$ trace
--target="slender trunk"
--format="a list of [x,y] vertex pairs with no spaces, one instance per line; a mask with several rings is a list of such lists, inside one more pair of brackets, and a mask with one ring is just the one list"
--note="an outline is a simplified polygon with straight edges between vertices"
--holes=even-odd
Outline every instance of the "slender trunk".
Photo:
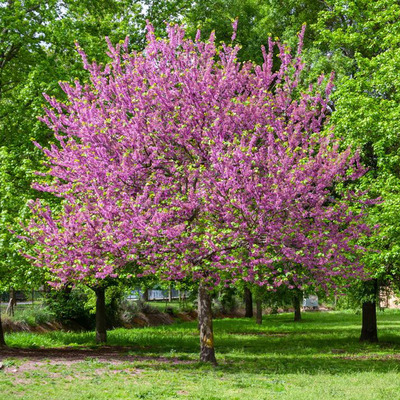
[[146,288],[144,292],[143,293],[143,301],[147,302],[148,300],[149,302],[149,289]]
[[252,318],[253,316],[253,308],[252,293],[250,289],[246,286],[244,289],[244,293],[245,309],[245,317],[248,318]]
[[8,305],[6,311],[7,314],[11,316],[14,316],[14,308],[17,303],[16,300],[16,295],[15,290],[13,287],[10,291],[10,297]]
[[172,288],[170,284],[168,291],[168,301],[171,302],[172,302]]
[[7,306],[6,313],[6,314],[10,316],[14,316],[14,302],[12,298],[10,298],[10,299]]
[[262,301],[261,299],[257,299],[256,302],[256,324],[261,325],[262,323]]
[[208,290],[205,288],[203,283],[200,283],[199,287],[198,298],[198,315],[200,334],[200,361],[205,362],[209,362],[213,364],[217,364],[215,356],[213,330],[212,319],[211,298]]
[[374,342],[378,342],[377,326],[376,307],[376,303],[375,299],[377,294],[377,280],[376,279],[364,283],[364,289],[372,298],[371,300],[363,302],[362,309],[362,328],[361,332],[360,341]]
[[105,288],[101,287],[97,287],[99,288],[94,289],[96,294],[96,343],[107,343],[106,318],[106,314],[105,293]]
[[16,292],[14,288],[12,288],[11,291],[11,298],[13,307],[17,305]]
[[4,335],[2,324],[1,317],[1,308],[0,310],[0,347],[2,347],[6,346]]
[[294,289],[293,299],[294,315],[294,321],[297,322],[301,321],[301,302],[302,294],[300,290],[296,289]]

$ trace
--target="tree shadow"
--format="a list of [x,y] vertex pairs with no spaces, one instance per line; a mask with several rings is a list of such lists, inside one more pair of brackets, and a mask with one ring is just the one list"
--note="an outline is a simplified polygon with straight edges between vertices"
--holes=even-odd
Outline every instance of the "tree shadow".
[[[400,338],[393,333],[397,327],[390,321],[380,322],[380,342],[375,344],[362,343],[358,341],[360,330],[354,320],[354,316],[345,321],[339,318],[335,321],[318,319],[313,323],[313,318],[308,318],[301,324],[293,323],[290,318],[279,317],[266,318],[265,324],[261,326],[254,325],[254,321],[242,319],[224,319],[215,322],[215,343],[219,365],[215,368],[228,374],[235,374],[239,372],[254,374],[306,374],[313,375],[322,373],[335,374],[342,374],[371,371],[384,373],[398,371],[400,366]],[[94,333],[75,333],[57,332],[44,334],[49,337],[57,338],[57,342],[65,346],[74,343],[75,347],[53,348],[10,348],[0,349],[0,358],[36,359],[47,359],[60,362],[64,360],[84,361],[88,359],[98,359],[105,362],[120,361],[134,364],[136,368],[150,369],[196,370],[201,369],[213,371],[214,367],[198,363],[199,340],[196,322],[161,327],[126,330],[118,329],[109,332],[109,345],[100,347],[94,344]]]

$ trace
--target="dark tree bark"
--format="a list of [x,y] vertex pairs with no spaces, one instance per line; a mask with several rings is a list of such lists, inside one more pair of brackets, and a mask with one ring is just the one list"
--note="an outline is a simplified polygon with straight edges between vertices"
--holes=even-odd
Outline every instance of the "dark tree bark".
[[144,292],[143,293],[143,301],[147,302],[148,300],[149,302],[149,289],[146,288]]
[[297,322],[301,321],[301,304],[302,294],[300,290],[298,289],[294,289],[293,299],[294,315],[294,321]]
[[1,317],[1,309],[0,311],[0,347],[2,347],[6,346],[4,335],[2,324]]
[[361,332],[360,341],[374,342],[378,342],[377,328],[376,309],[376,303],[371,301],[363,302],[362,309],[362,328]]
[[253,316],[253,308],[252,293],[250,289],[246,286],[244,289],[244,293],[245,309],[245,317],[248,318],[252,318]]
[[373,342],[378,342],[377,326],[376,307],[376,298],[378,291],[378,284],[376,279],[372,279],[374,280],[364,282],[364,294],[370,297],[370,301],[364,301],[362,307],[362,328],[361,332],[360,341]]
[[106,317],[105,291],[106,290],[102,286],[94,289],[96,296],[96,343],[107,343],[107,332],[106,328],[107,324]]
[[257,299],[256,302],[256,324],[261,325],[262,323],[262,301],[261,299]]
[[204,362],[208,362],[216,365],[217,363],[215,356],[214,341],[212,320],[211,297],[207,288],[205,288],[203,283],[200,283],[199,287],[198,298],[198,315],[200,335],[200,361]]
[[17,304],[16,292],[14,288],[12,288],[11,291],[11,298],[13,306],[16,306]]

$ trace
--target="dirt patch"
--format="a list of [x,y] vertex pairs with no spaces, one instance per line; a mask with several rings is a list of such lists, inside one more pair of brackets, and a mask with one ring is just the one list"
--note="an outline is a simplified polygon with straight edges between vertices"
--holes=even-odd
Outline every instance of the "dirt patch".
[[359,355],[355,355],[339,356],[338,358],[355,361],[356,360],[360,360],[381,361],[400,360],[400,356],[399,352],[394,354],[389,354],[381,355],[377,354]]
[[190,312],[180,312],[176,314],[176,318],[181,321],[184,322],[188,322],[193,321],[197,319],[197,312],[193,311],[188,311]]
[[258,336],[277,337],[285,337],[291,334],[292,333],[282,332],[266,332],[255,331],[251,332],[229,332],[227,333],[231,335],[248,336]]
[[13,321],[9,319],[5,319],[2,324],[4,332],[8,333],[13,332],[31,332],[42,333],[56,330],[60,330],[66,328],[61,324],[55,321],[51,322],[48,322],[38,325],[33,326],[28,324],[25,322]]
[[[194,360],[181,360],[175,357],[139,356],[132,354],[136,350],[132,347],[108,346],[94,349],[86,348],[72,348],[68,347],[62,348],[32,349],[8,348],[0,348],[0,359],[1,373],[13,376],[13,381],[23,384],[30,383],[29,377],[31,372],[42,372],[50,379],[66,379],[72,381],[76,379],[76,374],[65,375],[65,372],[60,372],[56,369],[48,370],[48,367],[54,367],[58,366],[65,367],[69,370],[76,371],[76,364],[84,362],[94,363],[90,373],[101,376],[105,374],[118,374],[123,373],[132,376],[141,374],[143,370],[129,364],[136,362],[146,362],[160,364],[176,365],[185,364],[194,364],[198,362]],[[86,379],[87,372],[83,371],[79,373],[79,379]]]
[[63,324],[55,321],[47,322],[41,324],[35,325],[31,325],[25,322],[15,321],[11,320],[7,318],[2,321],[3,330],[5,333],[18,332],[23,332],[44,333],[52,331],[57,331],[61,330],[70,331],[84,331],[85,329],[80,325],[71,321],[69,324]]
[[114,364],[119,364],[124,362],[145,361],[156,361],[162,363],[184,364],[197,362],[189,360],[181,360],[176,358],[141,356],[137,356],[133,354],[137,349],[133,347],[117,346],[101,346],[103,347],[93,349],[84,347],[80,348],[65,347],[61,348],[47,348],[33,349],[11,348],[0,348],[0,361],[7,358],[27,360],[34,362],[39,362],[41,361],[55,363],[71,363],[91,360],[92,359],[96,361]]
[[136,317],[133,319],[134,325],[143,327],[144,326],[150,326],[169,325],[173,324],[175,322],[174,318],[170,315],[165,313],[155,313],[147,314],[141,313]]

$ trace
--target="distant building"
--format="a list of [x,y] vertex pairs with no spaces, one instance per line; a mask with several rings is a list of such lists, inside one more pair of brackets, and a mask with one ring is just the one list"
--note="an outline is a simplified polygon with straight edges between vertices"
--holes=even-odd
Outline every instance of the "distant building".
[[318,296],[314,295],[309,295],[309,296],[304,298],[303,301],[303,309],[306,310],[317,310],[319,309]]

